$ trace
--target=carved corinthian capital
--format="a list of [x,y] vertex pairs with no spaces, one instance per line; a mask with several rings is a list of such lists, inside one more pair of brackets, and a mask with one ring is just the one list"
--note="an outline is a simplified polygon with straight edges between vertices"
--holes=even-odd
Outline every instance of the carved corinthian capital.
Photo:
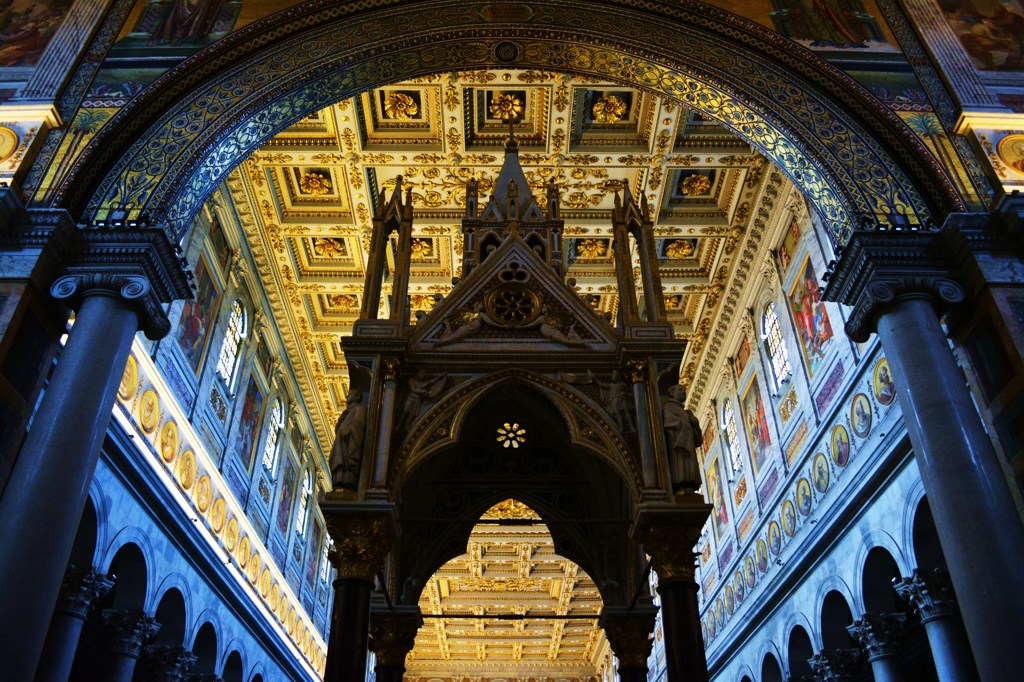
[[400,607],[392,611],[372,613],[369,630],[369,649],[375,653],[379,665],[391,667],[404,666],[406,656],[412,650],[417,632],[423,624],[423,618],[418,606]]
[[192,297],[191,275],[186,268],[186,262],[179,257],[162,229],[147,227],[121,228],[79,228],[59,229],[47,245],[47,255],[56,272],[50,293],[56,298],[68,301],[76,310],[85,296],[98,293],[121,297],[138,312],[141,329],[152,339],[162,338],[171,329],[162,304],[178,298]]
[[943,570],[924,571],[920,569],[915,569],[911,577],[906,577],[894,584],[895,591],[903,598],[908,601],[915,607],[915,611],[924,623],[937,618],[945,617],[957,612],[957,606],[949,574]]
[[73,572],[66,575],[64,579],[56,608],[58,612],[84,619],[87,615],[95,600],[104,595],[114,586],[115,582],[114,578],[100,573],[93,568],[83,572]]
[[126,610],[112,609],[103,610],[103,619],[108,635],[108,649],[113,653],[124,656],[138,657],[143,643],[155,636],[159,631],[161,626],[155,619],[140,612],[130,612]]
[[328,556],[337,570],[339,580],[354,579],[372,582],[377,573],[383,569],[386,558],[393,548],[396,535],[396,523],[393,508],[389,505],[370,505],[321,503],[321,508],[324,514],[329,533],[335,544],[335,550]]
[[847,629],[853,639],[858,642],[870,661],[877,659],[896,655],[898,651],[897,646],[897,639],[903,630],[906,619],[905,614],[897,613],[886,613],[882,614],[866,614],[852,623]]
[[823,298],[852,306],[853,310],[846,324],[846,334],[856,341],[863,342],[876,330],[878,317],[894,304],[906,299],[925,299],[935,307],[937,314],[942,315],[951,306],[965,300],[964,288],[955,280],[955,263],[946,246],[946,241],[939,231],[855,230],[826,275],[828,282]]
[[650,636],[654,629],[657,610],[653,605],[639,605],[631,610],[606,608],[601,613],[600,624],[604,630],[610,646],[624,668],[646,668],[647,661],[652,649],[652,640]]
[[700,497],[693,496],[694,500],[672,505],[642,506],[634,522],[633,539],[641,544],[644,550],[651,558],[652,565],[658,576],[659,583],[666,584],[673,581],[694,582],[696,554],[694,548],[711,509]]

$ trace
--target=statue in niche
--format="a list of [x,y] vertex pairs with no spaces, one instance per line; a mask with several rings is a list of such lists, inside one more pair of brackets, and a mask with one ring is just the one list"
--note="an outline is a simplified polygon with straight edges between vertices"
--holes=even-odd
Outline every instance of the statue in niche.
[[699,420],[684,404],[686,397],[685,389],[678,383],[668,389],[667,397],[663,404],[662,414],[668,452],[670,478],[674,492],[681,490],[696,490],[700,485],[700,475],[696,452],[701,432]]
[[399,431],[407,433],[421,412],[425,402],[431,402],[437,398],[443,390],[447,379],[446,375],[428,376],[424,369],[420,367],[408,383],[408,392],[405,397]]
[[609,382],[605,383],[600,381],[590,369],[584,374],[558,372],[559,379],[571,384],[578,385],[597,384],[600,391],[601,402],[613,420],[623,432],[636,432],[636,426],[633,408],[634,404],[633,397],[627,384],[623,381],[621,373],[617,370],[613,371]]
[[362,403],[362,392],[358,389],[352,389],[349,394],[346,408],[337,420],[335,428],[335,438],[330,457],[330,464],[332,475],[332,483],[335,488],[353,490],[357,488],[362,456],[366,419],[366,408]]

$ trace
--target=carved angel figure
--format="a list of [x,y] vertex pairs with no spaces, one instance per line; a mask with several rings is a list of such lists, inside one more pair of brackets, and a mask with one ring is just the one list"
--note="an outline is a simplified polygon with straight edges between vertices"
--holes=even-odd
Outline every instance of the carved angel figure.
[[421,412],[425,402],[433,401],[443,390],[447,379],[446,375],[441,375],[430,377],[422,367],[408,381],[408,390],[405,397],[399,431],[407,433]]
[[580,347],[587,346],[587,342],[581,338],[575,328],[576,320],[568,315],[561,315],[551,312],[545,305],[541,314],[540,332],[543,336],[553,342],[568,346]]
[[471,310],[462,310],[444,320],[444,330],[440,338],[436,341],[435,345],[443,345],[453,343],[474,334],[481,328],[483,321],[481,317],[483,309],[483,303],[478,301]]

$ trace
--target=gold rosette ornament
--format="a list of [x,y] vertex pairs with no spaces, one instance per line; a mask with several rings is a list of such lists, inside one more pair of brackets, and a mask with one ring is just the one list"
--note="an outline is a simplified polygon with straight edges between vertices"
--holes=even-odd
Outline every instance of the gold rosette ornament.
[[627,109],[626,103],[618,97],[613,95],[608,95],[600,98],[593,106],[592,111],[595,120],[601,123],[614,123],[621,120]]
[[518,119],[522,116],[523,110],[523,104],[521,100],[514,95],[506,93],[501,93],[492,98],[490,109],[491,115],[504,121],[513,121]]
[[418,114],[418,105],[411,97],[403,93],[391,93],[386,97],[384,105],[384,111],[386,118],[397,120],[409,120]]

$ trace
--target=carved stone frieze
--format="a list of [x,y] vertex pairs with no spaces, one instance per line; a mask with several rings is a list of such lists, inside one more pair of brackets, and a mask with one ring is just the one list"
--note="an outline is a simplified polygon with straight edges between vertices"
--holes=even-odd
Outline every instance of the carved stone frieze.
[[965,300],[964,288],[955,280],[954,264],[943,245],[939,232],[935,230],[858,229],[853,232],[838,261],[832,265],[826,275],[828,283],[823,296],[827,300],[835,301],[854,307],[845,326],[847,335],[857,342],[864,342],[876,329],[878,317],[899,300],[927,299],[940,315],[951,306]]
[[385,612],[376,612],[371,614],[369,633],[369,648],[376,656],[379,665],[394,667],[403,666],[407,654],[412,650],[417,632],[424,622],[418,605]]
[[389,506],[336,503],[328,500],[320,504],[326,521],[328,533],[334,542],[334,549],[328,557],[337,571],[337,579],[355,579],[371,582],[384,565],[386,557],[392,550],[396,535],[396,527],[393,509]]

